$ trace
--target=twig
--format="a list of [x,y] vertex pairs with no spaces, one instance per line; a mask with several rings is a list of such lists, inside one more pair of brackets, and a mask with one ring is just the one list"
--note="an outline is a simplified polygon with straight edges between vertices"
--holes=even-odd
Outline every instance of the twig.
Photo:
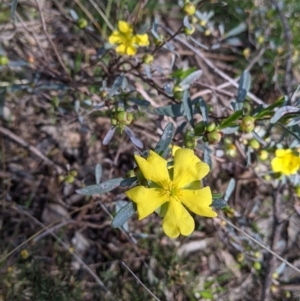
[[27,149],[34,154],[44,161],[46,163],[50,165],[51,166],[55,167],[55,168],[59,174],[63,173],[63,169],[48,158],[41,152],[35,147],[31,145],[26,142],[21,138],[13,133],[9,130],[5,128],[0,126],[0,133],[4,134],[5,135],[15,142]]
[[275,7],[278,12],[283,28],[285,40],[286,40],[287,47],[286,60],[285,83],[285,87],[287,95],[291,96],[292,89],[291,91],[292,71],[292,46],[291,48],[292,40],[292,36],[290,27],[288,21],[279,5],[278,4],[276,0],[270,0],[271,4]]
[[[99,277],[94,273],[88,265],[84,263],[82,259],[73,251],[70,251],[69,246],[64,242],[55,234],[52,232],[48,233],[61,244],[67,251],[71,253],[74,257],[86,270],[95,280],[103,290],[105,290],[108,295],[113,299],[111,300],[115,300],[115,299],[112,294],[106,287]],[[30,214],[27,212],[23,210],[21,210],[17,207],[16,206],[17,211],[22,214],[25,215],[31,219],[37,224],[43,228],[43,231],[45,228],[48,232],[49,229],[42,223]]]
[[155,296],[141,281],[133,272],[123,261],[122,264],[123,265],[124,265],[126,269],[130,272],[140,285],[141,284],[144,288],[155,300],[160,301],[160,299]]
[[217,217],[224,221],[236,230],[241,233],[246,237],[248,238],[264,249],[284,263],[300,274],[300,269],[299,269],[282,257],[274,252],[274,251],[267,247],[263,244],[241,229],[236,226],[228,220],[220,216]]
[[[270,249],[276,251],[277,246],[280,239],[280,230],[282,226],[280,215],[281,215],[281,200],[282,194],[280,193],[283,187],[279,187],[279,188],[276,193],[276,196],[273,195],[273,223],[272,232],[270,240]],[[267,258],[266,265],[265,277],[260,301],[269,301],[271,297],[270,289],[272,282],[272,275],[274,271],[276,263],[276,257],[269,253]]]
[[[205,56],[201,51],[193,46],[182,38],[178,36],[175,36],[174,39],[175,39],[187,47],[191,50],[207,64],[213,71],[226,80],[233,86],[237,88],[238,88],[239,84],[233,79],[218,68],[208,59]],[[265,106],[264,102],[252,93],[248,92],[247,94],[249,98],[250,98],[257,103]],[[173,31],[169,28],[163,27],[165,30],[169,32],[169,34],[174,35]]]

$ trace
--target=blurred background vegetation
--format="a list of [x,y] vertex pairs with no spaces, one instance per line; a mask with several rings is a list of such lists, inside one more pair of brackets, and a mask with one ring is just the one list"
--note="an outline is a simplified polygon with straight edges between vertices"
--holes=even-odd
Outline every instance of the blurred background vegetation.
[[[164,236],[159,219],[154,215],[140,222],[134,217],[121,230],[110,227],[112,218],[125,202],[124,188],[120,187],[102,196],[86,196],[75,193],[77,189],[96,183],[98,178],[105,180],[122,177],[133,167],[134,147],[126,135],[116,132],[107,146],[101,143],[111,128],[111,103],[106,93],[121,73],[126,73],[131,91],[121,94],[129,107],[140,106],[144,109],[134,112],[135,124],[130,128],[148,149],[155,146],[166,123],[148,108],[163,106],[177,98],[168,92],[186,70],[202,69],[202,77],[191,86],[192,95],[203,96],[217,120],[225,116],[230,102],[236,95],[237,89],[224,80],[223,73],[236,83],[243,70],[249,70],[252,79],[251,90],[253,98],[247,98],[252,107],[261,101],[268,106],[284,95],[292,95],[300,81],[299,54],[300,4],[298,0],[208,1],[194,1],[198,11],[189,21],[197,30],[183,41],[172,37],[170,32],[176,33],[182,26],[184,18],[183,3],[174,1],[77,0],[71,1],[47,0],[2,0],[0,4],[0,211],[0,300],[46,300],[183,300],[300,300],[300,275],[280,261],[274,261],[270,270],[269,253],[220,219],[196,218],[196,230],[192,236],[171,240]],[[233,134],[213,148],[212,162],[213,168],[207,183],[214,192],[225,193],[231,178],[235,179],[236,185],[225,210],[220,213],[261,243],[268,245],[273,226],[274,200],[279,194],[282,198],[282,222],[276,230],[278,234],[275,250],[299,269],[300,192],[292,184],[279,186],[279,179],[270,174],[270,158],[261,159],[260,153],[265,147],[259,143],[248,152],[250,138],[246,134]],[[137,31],[149,33],[151,50],[142,48],[134,58],[125,58],[126,64],[120,65],[121,60],[106,41],[119,20],[131,21]],[[269,138],[277,144],[283,141],[285,133],[278,127]],[[155,60],[150,68],[143,65],[143,55],[152,53]],[[185,138],[179,130],[173,141],[179,145]],[[215,68],[209,65],[188,46],[195,47]],[[159,49],[159,39],[170,44]],[[153,24],[159,24],[157,31],[153,29]]]

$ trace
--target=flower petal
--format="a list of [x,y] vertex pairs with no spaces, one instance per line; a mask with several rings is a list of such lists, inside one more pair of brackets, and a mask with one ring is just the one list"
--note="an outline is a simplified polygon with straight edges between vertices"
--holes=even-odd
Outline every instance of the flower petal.
[[127,46],[127,47],[126,51],[127,55],[132,56],[136,54],[137,50],[134,46]]
[[134,156],[137,164],[145,178],[154,182],[160,186],[163,187],[167,187],[170,181],[169,176],[167,165],[167,161],[160,156],[154,152],[150,150],[149,156],[148,156],[147,160],[142,157],[137,155]]
[[282,168],[282,158],[280,158],[276,157],[272,159],[271,164],[272,168],[274,172],[281,172]]
[[195,227],[194,219],[191,216],[181,203],[175,200],[170,200],[168,210],[163,220],[163,229],[166,235],[170,237],[171,238],[175,238],[179,236],[179,234],[185,235],[186,236],[190,235],[193,231]]
[[135,36],[136,40],[135,38],[135,43],[139,46],[143,47],[144,46],[149,46],[149,39],[147,34],[138,34]]
[[124,21],[121,21],[121,19],[118,23],[118,27],[120,31],[120,32],[125,33],[129,33],[133,31],[132,26],[128,23]]
[[275,156],[278,157],[283,157],[291,153],[293,151],[290,149],[277,149],[275,152]]
[[122,38],[119,32],[117,31],[113,31],[113,32],[109,37],[109,43],[112,44],[117,44],[122,42]]
[[210,188],[211,187],[204,187],[204,188],[197,190],[189,190],[185,189],[181,190],[181,192],[180,201],[191,211],[197,214],[198,215],[208,217],[217,217],[217,213],[209,206],[212,204],[212,194]]
[[121,44],[116,48],[116,52],[122,55],[125,55],[126,53],[126,46],[123,44]]
[[146,188],[143,186],[137,186],[125,192],[125,193],[131,200],[137,204],[137,208],[139,219],[140,220],[146,217],[152,213],[158,208],[164,204],[168,200],[162,190],[158,188]]
[[203,162],[195,155],[193,150],[189,149],[180,149],[175,152],[174,161],[174,169],[173,182],[180,187],[184,187],[192,182],[197,181],[195,180],[200,180],[208,174],[209,168],[208,164]]

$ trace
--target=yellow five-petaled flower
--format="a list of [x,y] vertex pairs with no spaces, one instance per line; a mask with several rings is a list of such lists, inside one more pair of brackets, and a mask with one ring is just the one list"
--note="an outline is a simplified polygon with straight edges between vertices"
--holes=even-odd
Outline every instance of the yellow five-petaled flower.
[[119,21],[118,24],[118,30],[113,31],[111,35],[109,37],[109,43],[118,45],[116,48],[116,52],[121,55],[126,55],[132,56],[136,54],[137,50],[138,47],[142,47],[149,46],[149,42],[148,35],[146,34],[134,34],[133,29],[133,27],[128,23],[124,21]]
[[291,175],[296,173],[300,167],[300,159],[299,155],[297,155],[290,149],[277,149],[275,153],[275,158],[272,159],[271,164],[272,168],[274,172],[279,172],[284,175]]
[[172,168],[168,168],[167,161],[151,150],[147,159],[135,154],[135,159],[138,166],[145,179],[148,179],[149,187],[141,186],[134,187],[125,193],[131,200],[137,204],[138,217],[141,219],[145,218],[156,210],[165,206],[164,210],[163,229],[166,235],[172,238],[176,238],[181,234],[186,236],[191,234],[194,230],[195,226],[194,220],[186,208],[199,215],[209,217],[213,217],[217,216],[210,206],[212,202],[212,194],[209,187],[201,188],[201,184],[200,180],[208,174],[209,170],[209,166],[203,162],[194,154],[193,150],[180,148],[175,151],[174,160],[174,164]]

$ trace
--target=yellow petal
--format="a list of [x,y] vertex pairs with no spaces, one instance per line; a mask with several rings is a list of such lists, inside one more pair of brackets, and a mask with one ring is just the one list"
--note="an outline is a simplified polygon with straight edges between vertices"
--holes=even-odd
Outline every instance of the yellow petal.
[[137,45],[142,47],[145,46],[149,46],[149,42],[148,35],[146,34],[139,34],[135,36],[136,38],[136,43]]
[[209,187],[204,187],[204,188],[197,190],[191,190],[183,189],[180,194],[180,201],[191,211],[197,214],[198,215],[208,217],[216,217],[217,215],[210,206],[212,203],[212,195],[211,191]]
[[193,231],[195,227],[194,219],[191,216],[181,203],[175,200],[170,200],[168,210],[163,220],[163,229],[166,235],[170,237],[171,238],[175,238],[179,236],[179,234],[185,235],[186,236],[190,235]]
[[109,37],[109,43],[112,44],[117,44],[121,42],[122,41],[122,37],[121,37],[119,32],[118,31],[114,31]]
[[195,155],[193,150],[189,149],[180,149],[175,152],[174,161],[174,169],[173,182],[180,187],[184,187],[192,182],[197,181],[195,180],[200,180],[208,174],[209,168],[208,164],[203,162]]
[[128,46],[126,50],[127,55],[132,56],[136,54],[137,50],[134,46]]
[[176,145],[173,145],[172,148],[172,156],[174,157],[177,150],[181,149],[182,148]]
[[152,213],[158,208],[164,204],[168,200],[162,190],[158,188],[146,188],[143,186],[137,186],[125,192],[125,193],[131,200],[137,204],[137,208],[139,219],[140,220],[146,217]]
[[120,31],[120,32],[124,33],[128,33],[133,31],[132,26],[128,23],[124,21],[121,21],[121,19],[118,23],[118,27]]
[[290,149],[277,149],[275,152],[275,156],[278,157],[283,157],[291,153],[293,151]]
[[154,152],[150,150],[150,152],[148,158],[146,159],[137,155],[134,156],[137,164],[145,178],[154,182],[160,186],[163,187],[167,187],[170,181],[167,166],[167,161],[160,156]]
[[116,52],[122,55],[125,55],[126,53],[126,46],[123,44],[121,44],[116,48]]

